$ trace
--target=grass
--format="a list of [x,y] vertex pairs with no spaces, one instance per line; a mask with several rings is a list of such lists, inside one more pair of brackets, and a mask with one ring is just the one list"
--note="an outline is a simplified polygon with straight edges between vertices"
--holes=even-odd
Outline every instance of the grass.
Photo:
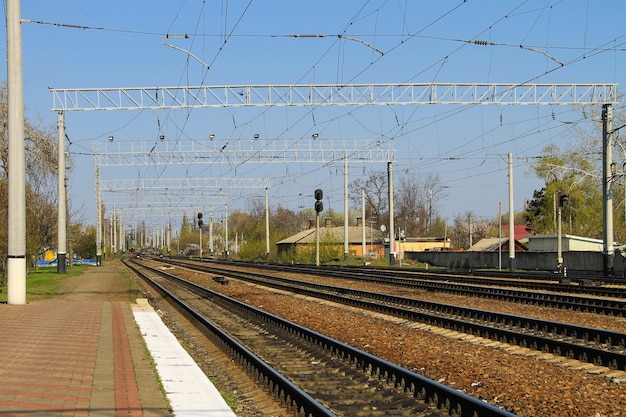
[[[59,289],[63,284],[63,280],[68,277],[81,275],[86,268],[93,268],[89,265],[75,265],[67,268],[65,274],[57,274],[57,267],[42,267],[38,269],[32,269],[27,273],[26,280],[26,296],[29,301],[48,298],[52,297]],[[5,282],[1,288],[0,298],[0,302],[7,302],[7,286]]]

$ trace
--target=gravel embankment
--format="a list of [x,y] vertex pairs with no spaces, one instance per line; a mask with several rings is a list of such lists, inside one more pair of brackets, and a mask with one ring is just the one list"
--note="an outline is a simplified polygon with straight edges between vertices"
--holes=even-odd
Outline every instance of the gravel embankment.
[[[330,303],[287,294],[274,293],[262,288],[231,280],[231,285],[217,286],[210,278],[178,268],[170,270],[225,294],[318,331],[416,372],[524,417],[568,416],[593,417],[626,416],[626,381],[621,374],[613,374],[612,378],[578,369],[574,366],[563,366],[563,358],[540,358],[537,352],[527,352],[477,341],[470,342],[460,335],[444,335],[433,329],[401,323],[388,317],[359,312]],[[411,296],[442,302],[572,323],[593,327],[615,329],[623,332],[626,327],[626,319],[528,306],[490,300],[440,294],[411,291]],[[381,291],[381,286],[358,284],[359,288]],[[353,286],[349,282],[342,281],[342,286]]]

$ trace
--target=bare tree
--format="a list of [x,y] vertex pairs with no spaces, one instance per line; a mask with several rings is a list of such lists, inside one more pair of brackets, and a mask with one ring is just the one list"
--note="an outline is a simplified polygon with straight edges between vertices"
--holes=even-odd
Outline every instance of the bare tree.
[[362,190],[365,190],[365,204],[366,218],[371,220],[375,218],[378,224],[385,224],[388,217],[388,196],[387,173],[383,171],[372,171],[366,179],[358,178],[349,185],[350,198],[355,209],[360,210],[362,206]]
[[407,175],[400,177],[396,190],[396,205],[396,218],[403,228],[406,228],[408,236],[433,236],[440,232],[439,221],[439,206],[441,201],[445,196],[445,188],[441,185],[439,176],[435,174],[429,174],[423,177],[419,177]]
[[[25,160],[26,180],[35,191],[39,190],[43,187],[48,186],[54,186],[57,170],[58,163],[57,140],[55,136],[55,127],[42,127],[40,122],[33,124],[26,119],[24,123],[25,135]],[[0,169],[1,173],[6,180],[8,168],[8,95],[6,83],[0,87]],[[68,166],[72,166],[70,160]]]
[[[24,142],[25,149],[26,209],[26,246],[27,256],[34,260],[42,251],[52,247],[56,242],[57,230],[54,226],[56,221],[57,195],[56,191],[58,158],[56,131],[54,127],[42,128],[40,122],[32,123],[25,119],[24,124],[25,135]],[[8,163],[8,92],[6,83],[0,87],[0,186],[2,190],[0,197],[6,212],[7,199],[6,188],[9,168]],[[0,236],[2,243],[7,241],[7,214],[0,217]],[[0,244],[0,256],[5,260],[7,249],[4,244]],[[72,167],[68,157],[68,167]]]
[[395,206],[395,220],[399,227],[406,229],[407,236],[417,236],[424,235],[426,228],[428,214],[423,190],[418,177],[412,176],[404,176],[399,179],[396,189]]

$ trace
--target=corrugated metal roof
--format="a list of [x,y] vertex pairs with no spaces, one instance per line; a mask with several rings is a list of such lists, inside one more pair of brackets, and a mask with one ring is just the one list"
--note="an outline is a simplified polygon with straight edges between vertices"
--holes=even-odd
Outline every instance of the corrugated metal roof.
[[[289,244],[315,244],[315,228],[311,228],[303,231],[277,242],[278,245]],[[344,226],[339,226],[337,227],[320,227],[320,241],[328,240],[328,234],[332,234],[332,240],[337,242],[344,243]],[[363,230],[361,226],[348,226],[348,243],[358,244],[362,243],[363,237]],[[372,240],[375,242],[380,242],[383,238],[383,233],[375,228],[365,227],[366,233],[366,241],[369,242]]]
[[483,238],[478,242],[468,249],[468,251],[485,252],[493,252],[498,250],[500,246],[508,242],[508,239],[492,238]]

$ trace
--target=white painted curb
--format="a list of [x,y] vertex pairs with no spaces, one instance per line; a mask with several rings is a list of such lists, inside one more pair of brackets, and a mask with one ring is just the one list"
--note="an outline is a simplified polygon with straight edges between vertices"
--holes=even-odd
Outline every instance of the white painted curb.
[[156,368],[175,416],[182,417],[236,417],[235,413],[231,410],[215,387],[162,321],[158,315],[145,299],[138,299],[136,305],[132,305],[133,314],[143,337],[156,365]]

